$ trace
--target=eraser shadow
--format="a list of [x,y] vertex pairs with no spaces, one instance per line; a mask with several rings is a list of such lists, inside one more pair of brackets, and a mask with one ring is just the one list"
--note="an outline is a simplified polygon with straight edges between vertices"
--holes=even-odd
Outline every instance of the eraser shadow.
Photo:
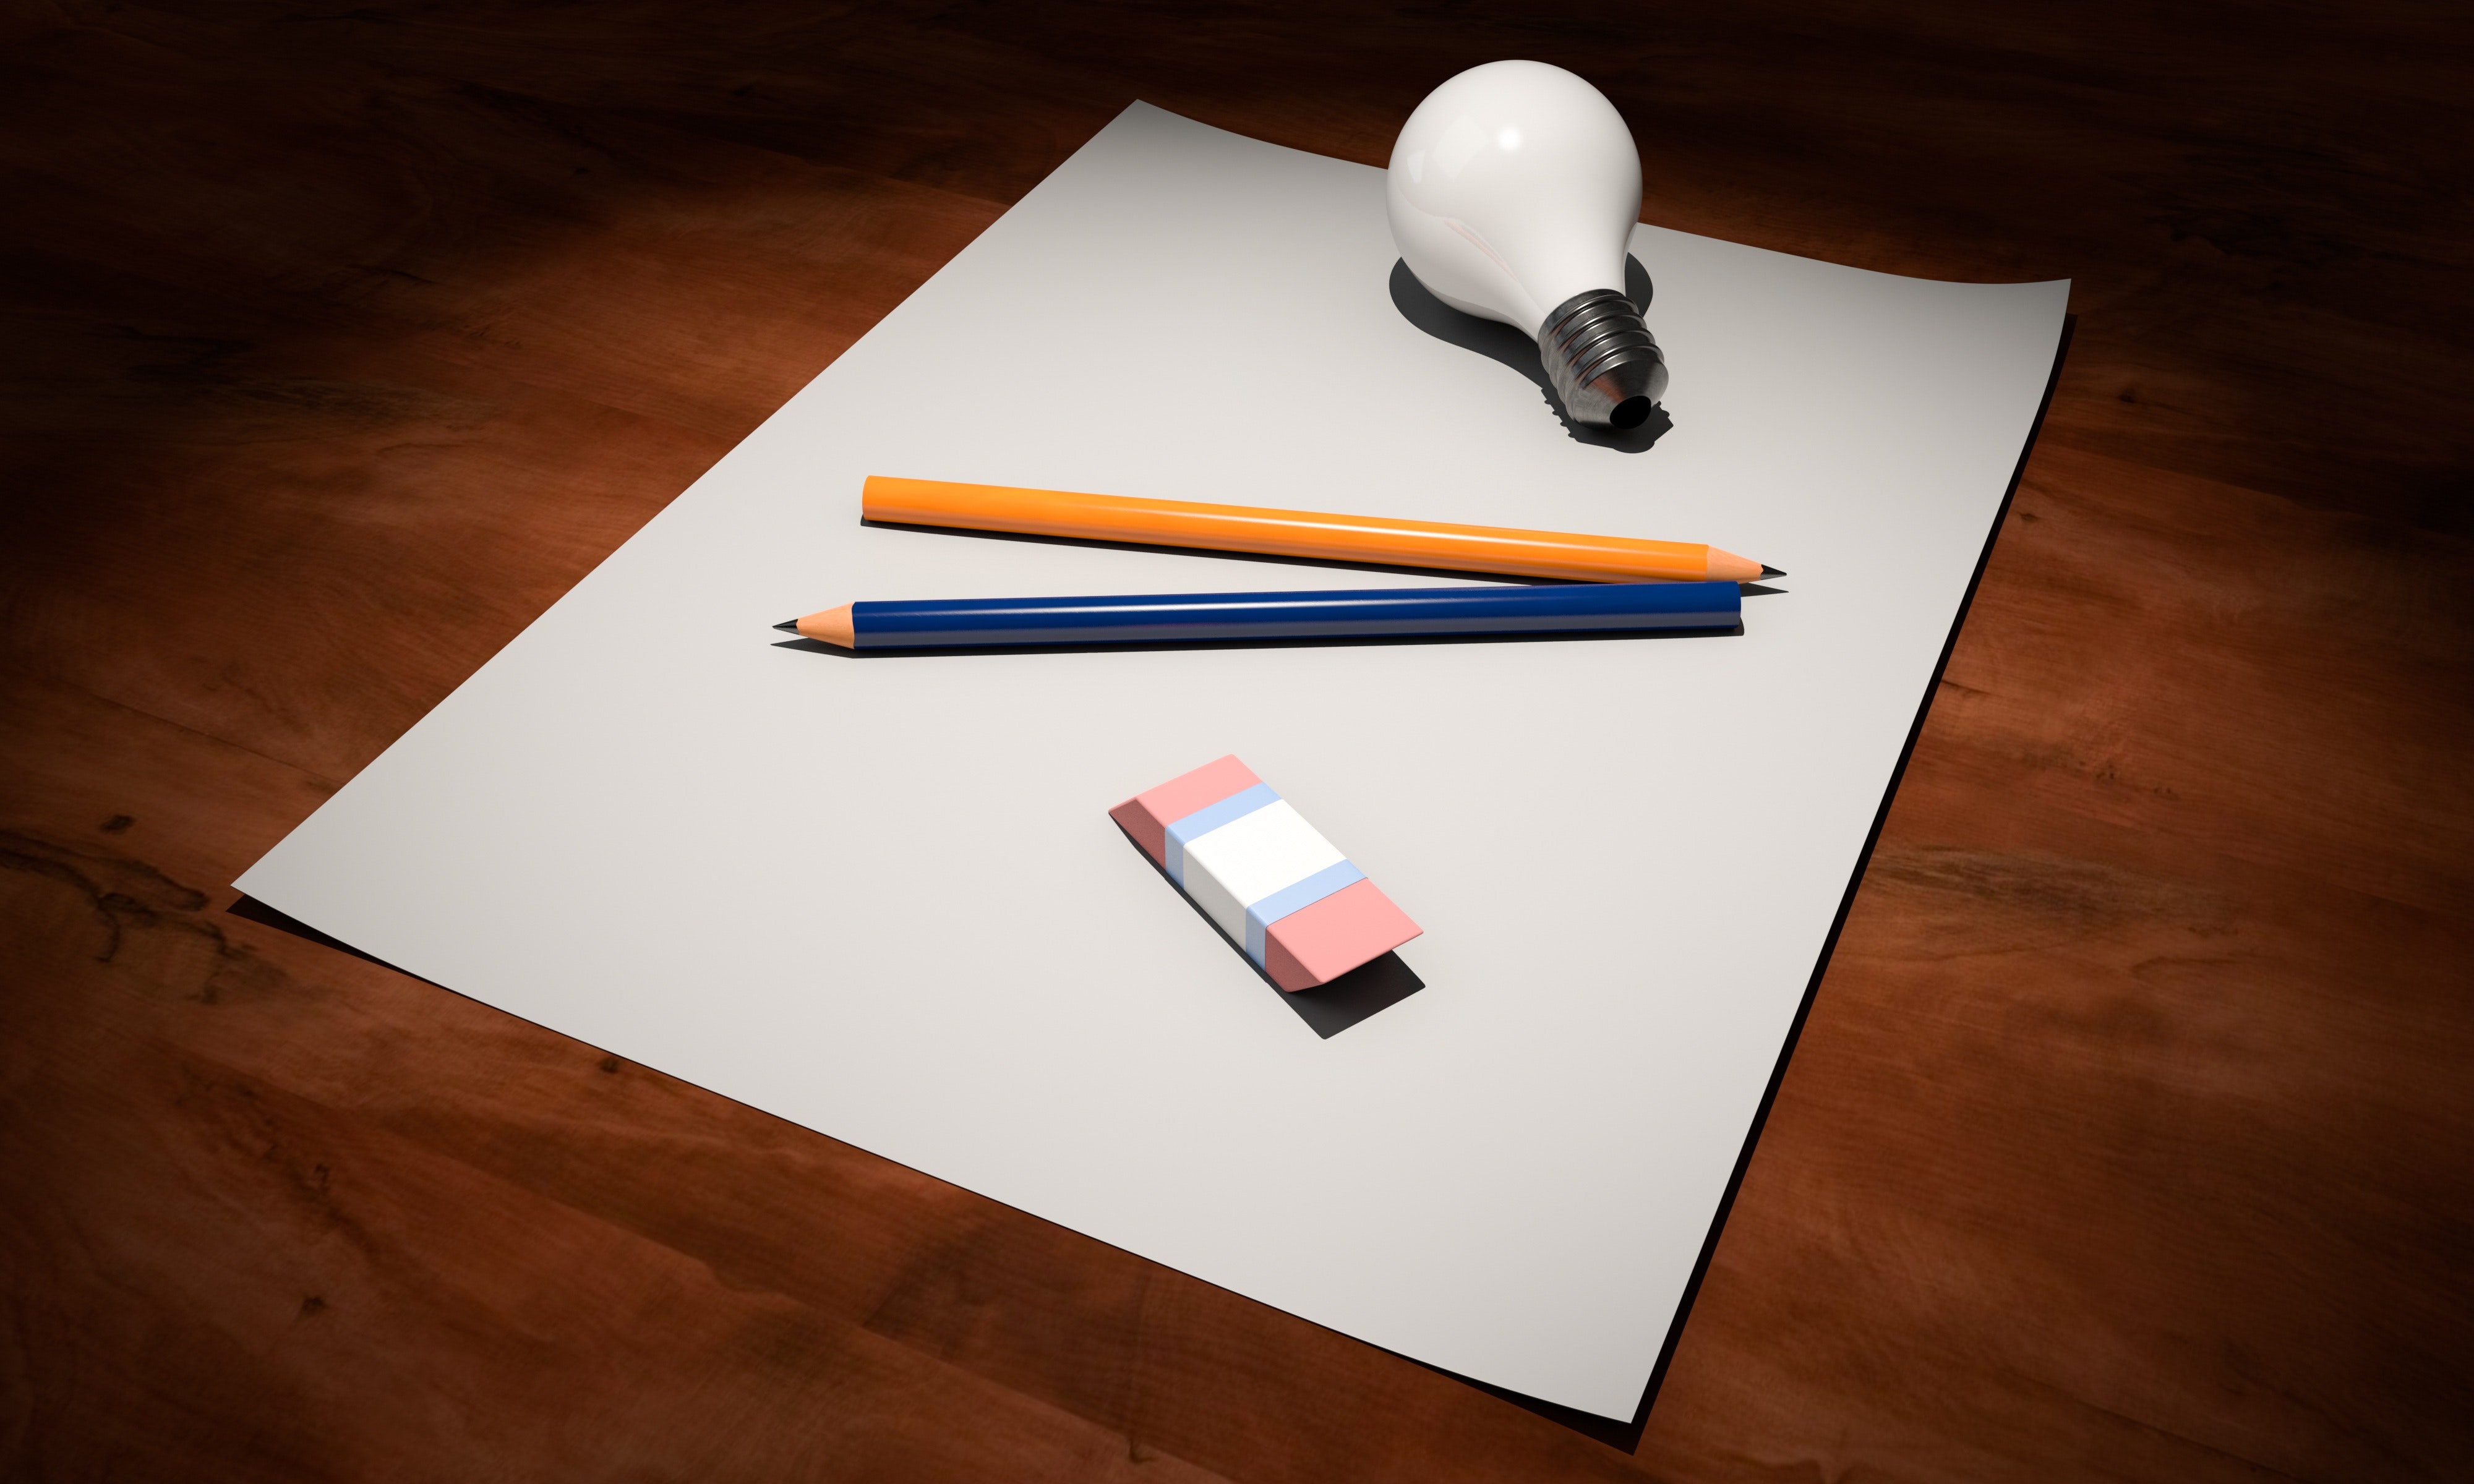
[[1396,1004],[1426,987],[1423,981],[1393,949],[1322,985],[1294,993],[1281,990],[1227,933],[1169,874],[1120,824],[1127,842],[1178,899],[1186,904],[1237,956],[1257,978],[1321,1038],[1326,1040]]

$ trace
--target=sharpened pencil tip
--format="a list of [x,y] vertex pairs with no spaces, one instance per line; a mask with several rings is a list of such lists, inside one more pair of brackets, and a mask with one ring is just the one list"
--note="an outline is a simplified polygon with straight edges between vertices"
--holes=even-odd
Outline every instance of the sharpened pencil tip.
[[798,624],[796,619],[778,623],[772,627],[776,630],[794,634],[798,632]]
[[1762,570],[1762,580],[1786,576],[1785,571],[1764,564]]

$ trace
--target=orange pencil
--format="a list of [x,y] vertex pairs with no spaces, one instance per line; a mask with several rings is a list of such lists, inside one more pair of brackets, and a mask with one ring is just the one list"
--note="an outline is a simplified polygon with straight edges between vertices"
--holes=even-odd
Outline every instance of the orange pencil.
[[1765,575],[1763,564],[1708,545],[1612,537],[870,476],[863,483],[862,515],[878,521],[1513,575],[1601,582],[1683,581],[1754,581]]

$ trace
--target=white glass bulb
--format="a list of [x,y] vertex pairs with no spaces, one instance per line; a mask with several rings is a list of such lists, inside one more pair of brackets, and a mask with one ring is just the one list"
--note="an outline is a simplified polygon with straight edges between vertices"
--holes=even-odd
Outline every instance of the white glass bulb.
[[1641,202],[1640,160],[1629,129],[1613,106],[1585,80],[1557,66],[1505,60],[1462,72],[1437,88],[1413,112],[1395,146],[1387,174],[1387,204],[1395,241],[1409,270],[1438,299],[1463,312],[1500,321],[1538,338],[1548,376],[1575,420],[1625,428],[1639,425],[1666,388],[1667,372],[1655,341],[1623,291],[1625,258]]

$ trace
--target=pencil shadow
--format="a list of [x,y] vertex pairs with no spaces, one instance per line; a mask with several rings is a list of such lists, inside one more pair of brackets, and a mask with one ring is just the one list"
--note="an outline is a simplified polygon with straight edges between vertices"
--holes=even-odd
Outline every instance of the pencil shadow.
[[1572,580],[1502,574],[1226,550],[902,523],[861,518],[861,525],[864,528],[949,537],[1015,541],[1129,552],[1195,556],[1225,560],[1352,571],[1383,572],[1441,579],[1481,580],[1499,585],[1531,586],[1571,586]]
[[1739,636],[1745,632],[1741,620],[1727,628],[1579,631],[1536,633],[1400,635],[1329,635],[1266,638],[1163,640],[1132,642],[957,646],[848,649],[804,637],[775,641],[775,648],[858,660],[950,658],[967,656],[1026,656],[1155,651],[1160,652],[1509,643],[1622,642]]
[[[1537,340],[1508,324],[1462,313],[1440,300],[1416,277],[1403,260],[1396,260],[1390,276],[1391,299],[1403,318],[1426,335],[1504,364],[1536,385],[1573,441],[1626,453],[1646,452],[1674,424],[1662,406],[1655,407],[1641,426],[1628,430],[1601,428],[1572,420],[1546,374]],[[1655,286],[1637,257],[1626,255],[1625,294],[1646,315]]]
[[1194,913],[1235,952],[1240,961],[1320,1038],[1326,1040],[1402,1001],[1426,986],[1394,949],[1322,985],[1294,993],[1281,990],[1191,897],[1187,895],[1135,839],[1119,826],[1128,843]]

